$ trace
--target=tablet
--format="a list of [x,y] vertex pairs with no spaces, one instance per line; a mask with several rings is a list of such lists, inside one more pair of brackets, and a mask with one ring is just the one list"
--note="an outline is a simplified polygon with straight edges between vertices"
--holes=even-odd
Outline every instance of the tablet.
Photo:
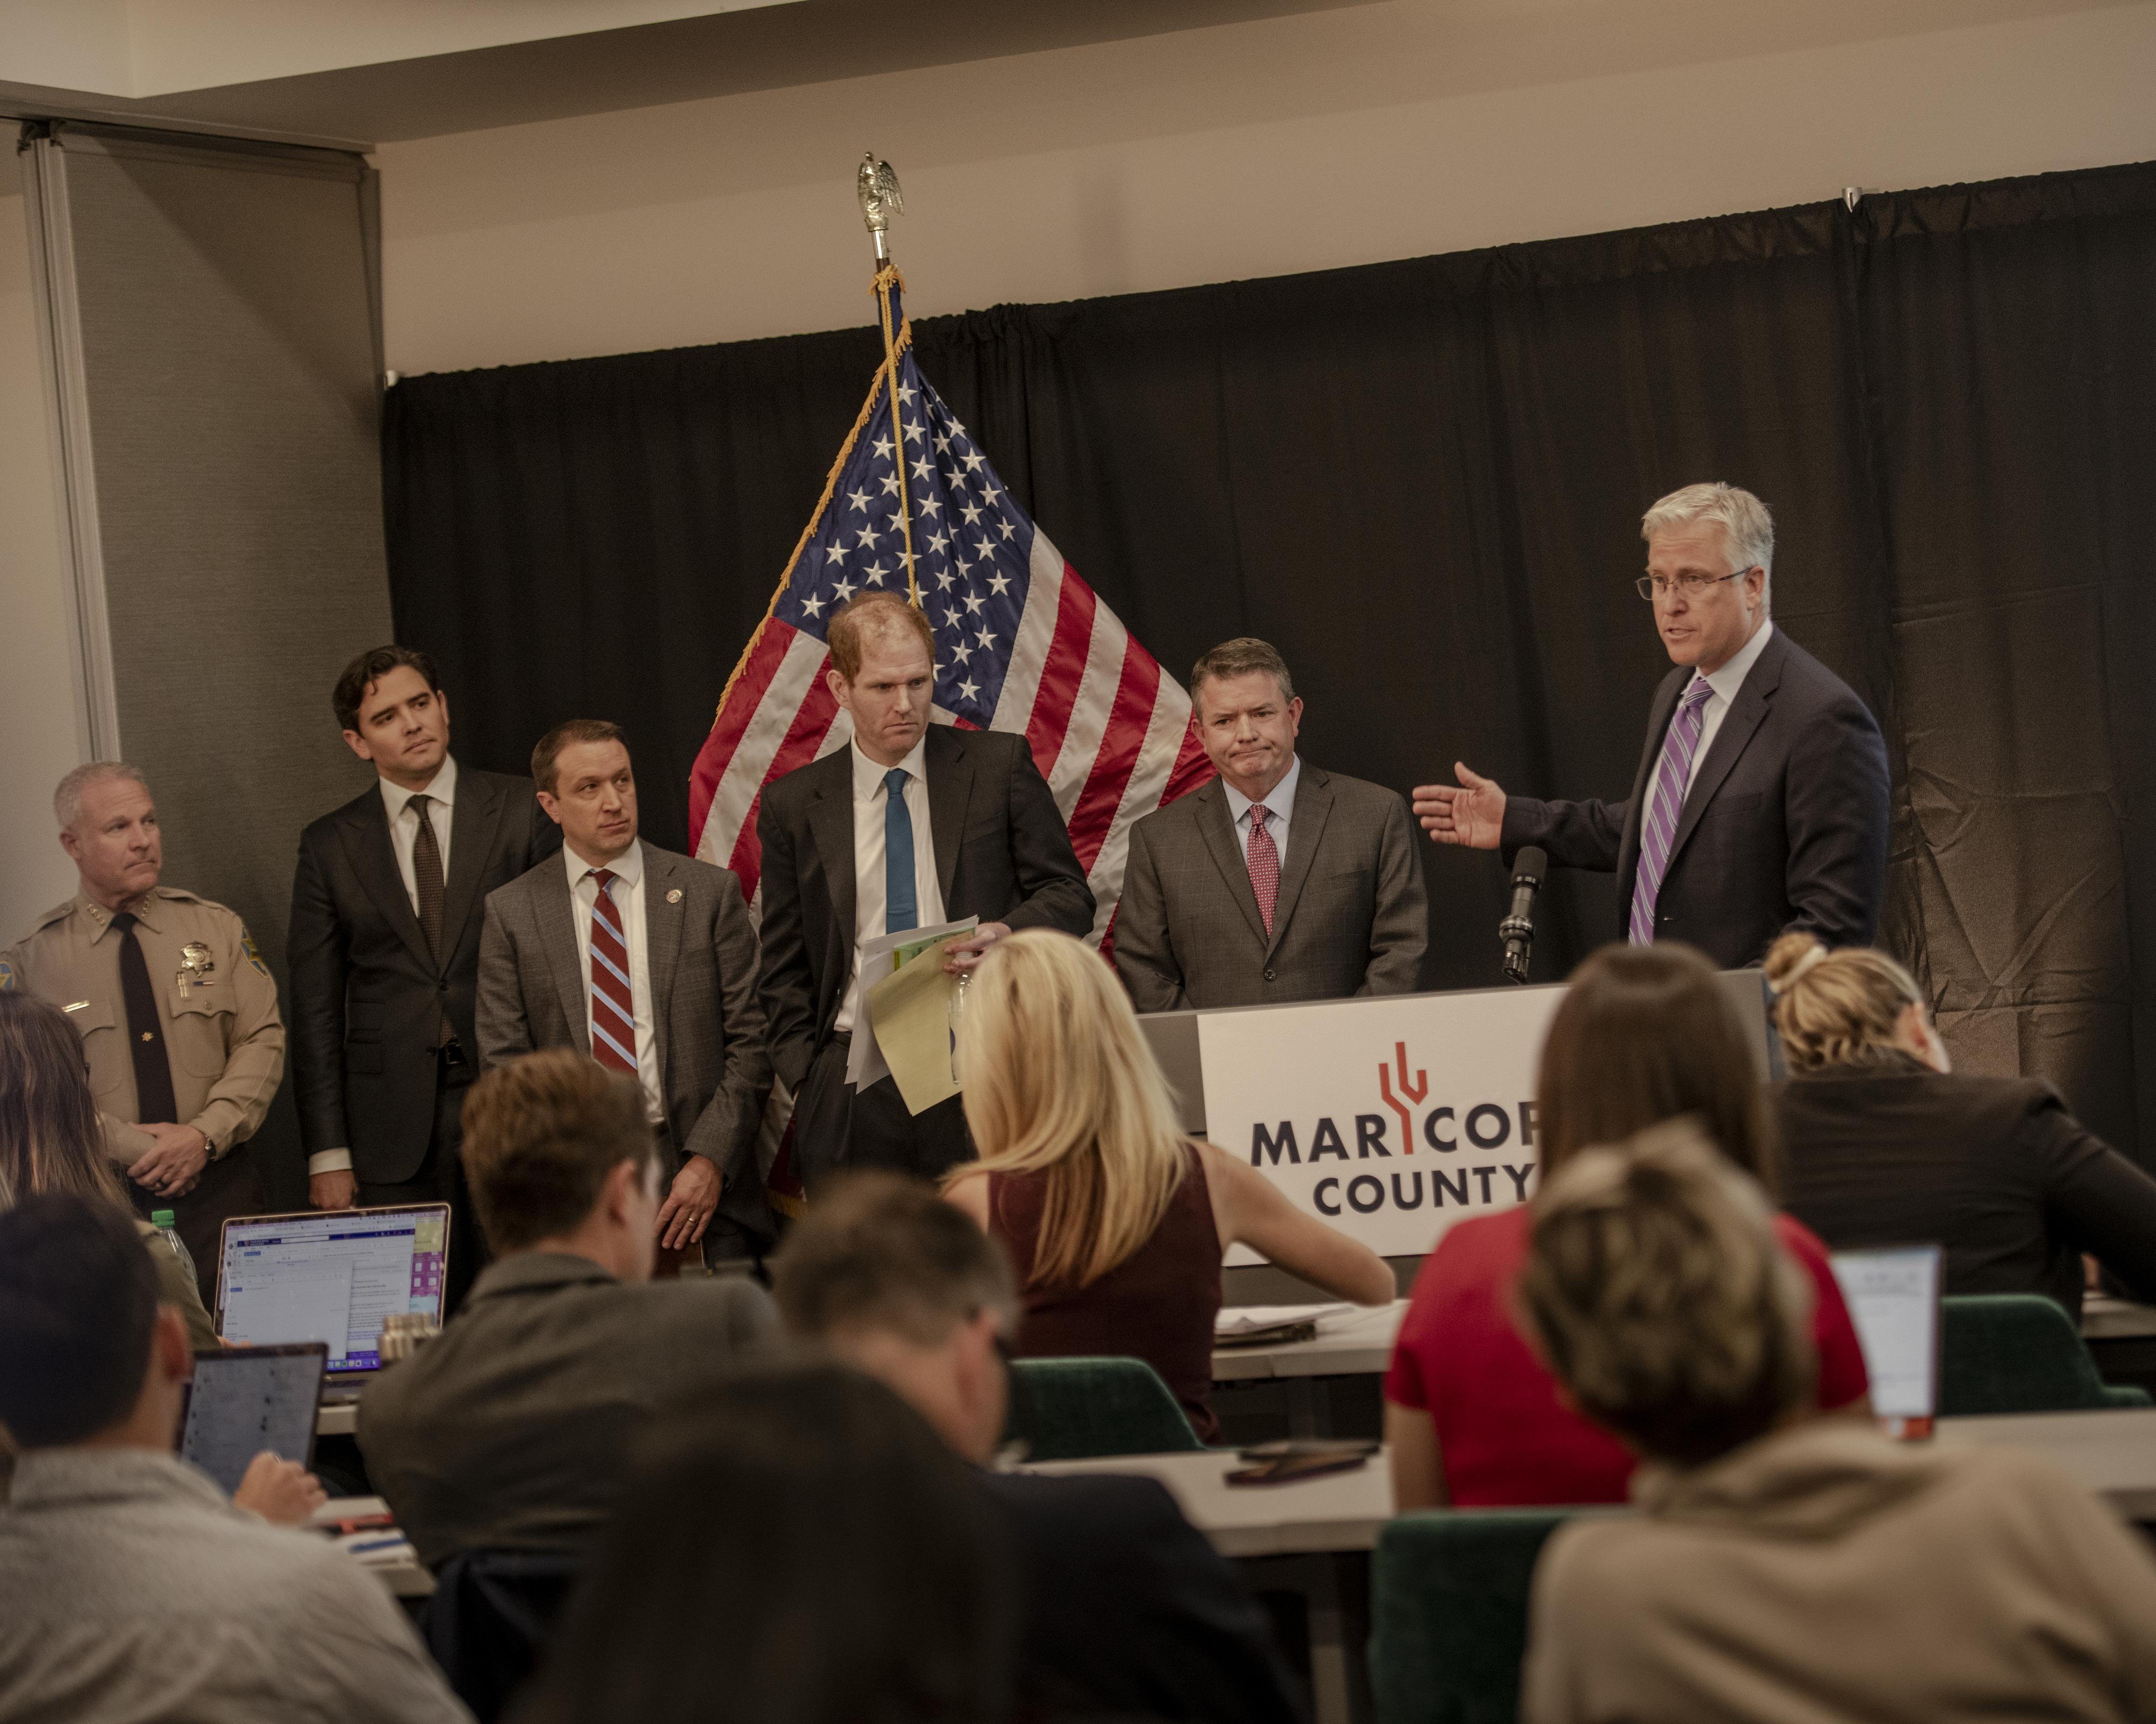
[[177,1443],[179,1456],[208,1474],[228,1496],[236,1490],[253,1459],[264,1449],[306,1467],[312,1460],[316,1416],[329,1349],[321,1342],[198,1352],[187,1393]]
[[1892,1435],[1914,1437],[1930,1434],[1937,1404],[1943,1248],[1929,1244],[1832,1253],[1830,1261],[1857,1333],[1868,1373],[1872,1409]]

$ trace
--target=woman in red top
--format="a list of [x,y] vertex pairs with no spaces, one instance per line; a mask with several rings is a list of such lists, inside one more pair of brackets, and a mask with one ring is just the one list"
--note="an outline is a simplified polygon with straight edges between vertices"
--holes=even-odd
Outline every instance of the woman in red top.
[[[1532,1205],[1458,1224],[1445,1234],[1419,1273],[1385,1383],[1386,1425],[1400,1509],[1624,1501],[1635,1460],[1618,1442],[1573,1413],[1514,1324],[1511,1290],[1528,1252]],[[1775,1147],[1770,1113],[1748,1039],[1706,960],[1686,947],[1666,944],[1604,948],[1579,967],[1553,1022],[1543,1053],[1536,1103],[1543,1175],[1588,1145],[1617,1142],[1664,1119],[1693,1115],[1728,1157],[1775,1190]],[[1784,1214],[1775,1224],[1784,1248],[1806,1271],[1814,1288],[1813,1336],[1819,1352],[1819,1405],[1869,1412],[1867,1378],[1855,1331],[1820,1240]]]

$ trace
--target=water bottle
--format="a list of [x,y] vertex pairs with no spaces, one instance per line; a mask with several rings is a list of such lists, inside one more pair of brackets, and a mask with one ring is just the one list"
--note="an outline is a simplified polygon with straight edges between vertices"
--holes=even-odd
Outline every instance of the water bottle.
[[196,1280],[197,1271],[192,1255],[176,1229],[174,1212],[167,1209],[152,1211],[150,1224],[161,1233],[171,1250],[186,1270],[189,1280]]

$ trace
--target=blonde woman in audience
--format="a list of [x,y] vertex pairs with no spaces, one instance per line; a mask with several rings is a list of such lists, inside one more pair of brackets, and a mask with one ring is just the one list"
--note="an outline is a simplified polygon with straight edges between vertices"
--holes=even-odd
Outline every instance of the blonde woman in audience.
[[[0,1212],[33,1195],[73,1193],[106,1201],[132,1215],[119,1174],[104,1152],[104,1139],[80,1037],[62,1012],[25,993],[0,991]],[[182,1262],[161,1231],[137,1219],[135,1224],[157,1270],[160,1300],[180,1310],[192,1346],[199,1350],[217,1347],[218,1339],[192,1271]]]
[[2047,1459],[2008,1446],[1897,1444],[1860,1421],[1815,1418],[1816,1361],[1808,1331],[1812,1288],[1779,1242],[1768,1197],[1689,1125],[1678,1123],[1616,1148],[1587,1149],[1556,1172],[1535,1198],[1532,1249],[1517,1288],[1522,1322],[1575,1404],[1641,1458],[1632,1516],[1579,1521],[1558,1531],[1543,1552],[1534,1580],[1522,1716],[1530,1724],[1861,1719],[1888,1724],[2008,1719],[2121,1721],[2156,1717],[2156,1562],[2138,1538]]
[[1786,1205],[1835,1249],[1933,1240],[1946,1246],[1946,1293],[2044,1293],[2078,1316],[2084,1280],[2082,1253],[2092,1254],[2139,1299],[2156,1299],[2156,1181],[2074,1119],[2056,1090],[2039,1079],[1957,1075],[1912,977],[1888,955],[1866,947],[1828,951],[1811,935],[1794,932],[1777,941],[1766,962],[1789,1075],[1775,1095],[1785,1147]]
[[[1520,1208],[1455,1223],[1421,1269],[1385,1383],[1386,1423],[1397,1500],[1402,1508],[1612,1502],[1624,1500],[1635,1460],[1620,1444],[1578,1415],[1521,1337],[1513,1316],[1512,1287],[1527,1253],[1529,1213]],[[1589,1144],[1616,1141],[1663,1121],[1688,1115],[1699,1118],[1732,1162],[1772,1187],[1776,1156],[1774,1129],[1755,1058],[1757,1031],[1748,1035],[1707,961],[1687,947],[1666,942],[1650,947],[1605,947],[1576,971],[1545,1040],[1537,1080],[1537,1156],[1545,1179]],[[1786,1214],[1775,1222],[1784,1249],[1807,1274],[1815,1290],[1815,1334],[1824,1404],[1868,1412],[1868,1378],[1854,1328],[1820,1241]]]
[[966,1119],[978,1158],[945,1176],[947,1197],[1007,1247],[1019,1281],[1022,1307],[1014,1351],[1020,1356],[1123,1355],[1147,1360],[1174,1391],[1199,1437],[1210,1440],[1219,1428],[1210,1404],[1211,1357],[1224,1253],[1239,1242],[1337,1297],[1376,1306],[1394,1296],[1392,1272],[1376,1254],[1299,1210],[1255,1168],[1180,1131],[1168,1090],[1121,985],[1099,955],[1068,934],[1028,929],[1002,941],[983,960],[969,986],[957,1036]]

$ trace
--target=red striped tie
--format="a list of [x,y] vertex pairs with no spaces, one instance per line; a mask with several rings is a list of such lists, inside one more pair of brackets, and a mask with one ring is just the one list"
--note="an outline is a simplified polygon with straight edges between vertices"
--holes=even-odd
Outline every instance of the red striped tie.
[[591,1046],[593,1059],[602,1065],[634,1076],[638,1072],[634,1001],[629,958],[619,912],[611,896],[611,885],[618,876],[605,869],[588,871],[597,887],[590,929]]

